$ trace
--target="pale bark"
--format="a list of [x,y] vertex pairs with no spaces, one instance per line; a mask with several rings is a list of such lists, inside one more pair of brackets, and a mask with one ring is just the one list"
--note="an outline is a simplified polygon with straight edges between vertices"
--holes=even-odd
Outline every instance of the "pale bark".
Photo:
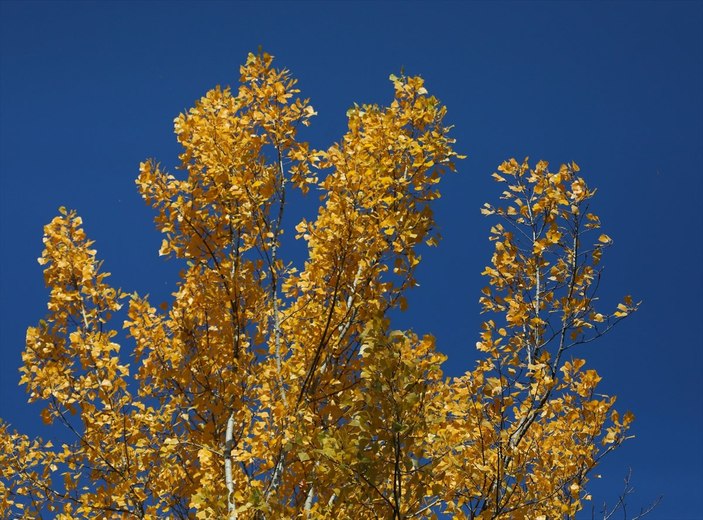
[[228,503],[228,520],[236,520],[237,518],[236,504],[234,496],[234,485],[232,469],[232,457],[231,453],[233,445],[234,415],[232,412],[228,419],[226,430],[225,445],[225,475],[226,485],[228,492],[227,505]]

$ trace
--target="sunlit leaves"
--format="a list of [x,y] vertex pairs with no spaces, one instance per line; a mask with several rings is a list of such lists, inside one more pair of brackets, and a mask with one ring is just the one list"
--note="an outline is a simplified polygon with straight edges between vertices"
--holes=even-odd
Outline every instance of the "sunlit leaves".
[[[463,467],[464,484],[450,511],[462,510],[468,517],[490,510],[491,517],[515,514],[548,518],[572,517],[588,494],[583,490],[589,473],[603,455],[623,441],[632,416],[622,421],[613,409],[615,398],[595,394],[600,377],[594,369],[584,370],[585,360],[567,358],[572,348],[591,341],[609,331],[617,322],[638,308],[629,296],[610,315],[596,309],[602,250],[613,242],[606,234],[593,234],[601,227],[599,218],[587,210],[595,191],[588,188],[576,164],[563,165],[553,173],[544,160],[531,167],[526,159],[521,164],[512,159],[501,164],[493,179],[507,185],[502,195],[505,206],[484,205],[481,213],[503,219],[491,227],[490,238],[494,248],[491,264],[482,273],[489,279],[480,299],[484,311],[492,316],[485,321],[477,348],[491,359],[453,384],[458,385],[452,395],[464,394],[471,406],[457,401],[458,421],[474,439],[470,450],[454,448],[457,467]],[[485,461],[478,466],[471,461]],[[463,438],[457,435],[455,445]]]
[[[598,338],[639,306],[628,296],[611,313],[596,306],[602,251],[612,243],[588,205],[596,191],[588,187],[574,162],[551,173],[546,162],[506,161],[492,177],[504,186],[501,205],[484,204],[481,213],[502,219],[490,227],[492,255],[480,301],[486,316],[477,344],[481,360],[461,378],[445,379],[433,336],[391,329],[391,311],[408,308],[407,291],[415,286],[422,248],[439,244],[432,204],[441,196],[437,185],[458,159],[444,107],[417,77],[391,76],[392,98],[387,105],[355,105],[347,111],[347,132],[326,150],[314,150],[297,135],[316,113],[288,71],[275,68],[270,54],[250,54],[240,69],[239,88],[215,87],[174,120],[175,133],[182,148],[177,173],[169,173],[153,159],[141,163],[136,184],[144,200],[156,210],[155,225],[164,236],[157,254],[180,261],[182,269],[172,300],[157,306],[146,296],[114,290],[77,213],[63,209],[45,228],[41,263],[50,292],[47,317],[28,329],[21,378],[32,402],[42,402],[44,422],[64,424],[75,441],[57,446],[23,436],[0,424],[0,510],[5,517],[32,518],[45,513],[58,518],[435,518],[443,512],[457,518],[571,518],[587,497],[588,474],[602,456],[622,442],[633,417],[613,410],[615,399],[595,392],[601,376],[570,355],[574,347]],[[307,193],[313,187],[321,201],[316,217],[298,222],[285,222],[286,195],[291,186]],[[304,263],[283,257],[281,236],[287,227],[308,248]],[[118,313],[124,332],[121,337],[114,322]]]

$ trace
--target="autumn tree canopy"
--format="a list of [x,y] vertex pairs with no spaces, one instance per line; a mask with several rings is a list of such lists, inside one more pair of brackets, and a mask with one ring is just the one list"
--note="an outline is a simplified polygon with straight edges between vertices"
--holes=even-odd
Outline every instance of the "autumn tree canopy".
[[[334,519],[489,518],[572,518],[589,498],[588,477],[601,458],[623,441],[633,416],[614,411],[615,398],[597,393],[598,373],[586,367],[581,346],[603,335],[638,306],[628,297],[613,311],[596,308],[602,251],[612,242],[589,207],[593,196],[574,162],[550,169],[549,163],[507,160],[493,177],[505,187],[499,204],[486,204],[481,212],[490,217],[493,249],[480,302],[486,316],[477,344],[480,360],[457,379],[442,376],[443,357],[432,336],[392,328],[389,312],[405,309],[423,247],[438,243],[432,209],[442,175],[454,169],[457,158],[442,104],[427,92],[420,77],[391,76],[394,98],[388,106],[361,105],[348,110],[348,132],[326,150],[314,150],[297,135],[316,113],[288,71],[275,68],[269,54],[250,54],[241,69],[239,88],[214,88],[174,122],[181,149],[179,172],[169,173],[154,160],[142,162],[136,184],[143,198],[154,210],[163,241],[159,254],[178,259],[184,265],[172,303],[160,308],[140,294],[114,288],[76,212],[64,209],[44,228],[44,250],[39,260],[50,292],[46,318],[28,330],[20,377],[31,402],[41,402],[43,421],[69,430],[74,441],[57,446],[16,432],[0,421],[0,516],[11,518],[77,518]],[[315,193],[321,202],[315,219],[296,223],[285,220],[286,196],[292,190]],[[296,267],[281,246],[284,229],[307,245],[307,260]]]

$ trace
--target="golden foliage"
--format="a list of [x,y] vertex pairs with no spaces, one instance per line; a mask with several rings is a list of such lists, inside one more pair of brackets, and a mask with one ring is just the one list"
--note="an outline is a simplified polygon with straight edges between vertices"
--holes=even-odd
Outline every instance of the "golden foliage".
[[[159,311],[144,297],[112,289],[75,212],[64,210],[45,228],[42,263],[50,293],[47,318],[28,330],[21,377],[31,400],[41,402],[46,423],[62,422],[76,439],[59,447],[15,433],[0,423],[1,510],[4,517],[31,518],[48,511],[58,518],[434,518],[443,513],[459,518],[571,518],[581,507],[589,474],[603,455],[621,443],[633,417],[613,411],[614,398],[595,393],[600,376],[566,352],[598,337],[638,307],[627,297],[612,314],[595,310],[601,253],[612,241],[605,234],[593,239],[601,223],[588,207],[592,194],[573,163],[550,173],[547,163],[505,161],[493,177],[506,186],[501,207],[486,204],[481,212],[503,218],[490,229],[494,250],[481,300],[486,317],[477,347],[483,354],[476,367],[457,379],[445,379],[433,337],[391,330],[387,312],[406,308],[405,292],[414,285],[420,245],[437,243],[430,203],[440,195],[436,185],[459,157],[443,121],[447,109],[426,90],[420,77],[391,77],[395,96],[389,106],[355,106],[348,111],[348,133],[324,152],[297,140],[297,130],[316,114],[288,71],[274,69],[271,55],[250,55],[240,71],[240,89],[214,88],[174,122],[182,149],[179,175],[169,174],[154,161],[141,163],[137,185],[145,201],[156,209],[156,227],[165,235],[159,253],[186,261],[172,304]],[[299,270],[281,256],[284,209],[288,187],[320,191],[321,204],[316,219],[295,225],[296,236],[307,244],[308,258]],[[120,353],[113,315],[127,304],[124,328],[133,345],[133,371]]]

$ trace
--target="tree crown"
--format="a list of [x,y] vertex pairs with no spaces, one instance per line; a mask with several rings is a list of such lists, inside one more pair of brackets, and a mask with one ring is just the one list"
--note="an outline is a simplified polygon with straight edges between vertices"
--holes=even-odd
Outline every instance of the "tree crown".
[[[159,253],[185,262],[172,303],[159,310],[146,297],[112,288],[77,213],[64,209],[45,228],[41,262],[50,292],[47,317],[28,331],[20,377],[32,401],[43,402],[43,420],[62,423],[76,438],[58,447],[0,426],[0,510],[9,516],[31,518],[48,511],[57,518],[160,517],[191,518],[435,518],[444,513],[459,518],[572,518],[583,506],[589,474],[601,458],[624,440],[633,415],[614,411],[615,398],[596,393],[599,375],[570,353],[604,334],[638,307],[629,296],[611,313],[596,309],[602,251],[612,243],[589,206],[595,191],[587,186],[574,162],[550,171],[548,163],[510,160],[501,164],[493,178],[505,185],[501,205],[486,204],[481,212],[498,220],[489,234],[494,248],[480,301],[486,316],[477,346],[482,358],[460,378],[445,379],[433,336],[392,329],[388,311],[407,307],[405,293],[415,285],[421,247],[438,243],[432,208],[442,176],[460,159],[445,121],[446,108],[428,92],[420,77],[390,76],[395,98],[388,106],[356,105],[347,112],[348,131],[326,150],[314,150],[297,135],[316,113],[288,71],[275,68],[270,54],[250,54],[241,69],[239,89],[215,87],[175,120],[175,132],[182,147],[178,174],[167,173],[154,159],[141,163],[136,183],[143,199],[156,210],[155,224],[164,237]],[[307,244],[307,260],[296,269],[281,246],[288,190],[319,191],[321,201],[316,218],[295,225],[296,237]],[[122,326],[131,345],[127,357],[115,340]],[[123,305],[127,314],[123,326],[115,321]]]

